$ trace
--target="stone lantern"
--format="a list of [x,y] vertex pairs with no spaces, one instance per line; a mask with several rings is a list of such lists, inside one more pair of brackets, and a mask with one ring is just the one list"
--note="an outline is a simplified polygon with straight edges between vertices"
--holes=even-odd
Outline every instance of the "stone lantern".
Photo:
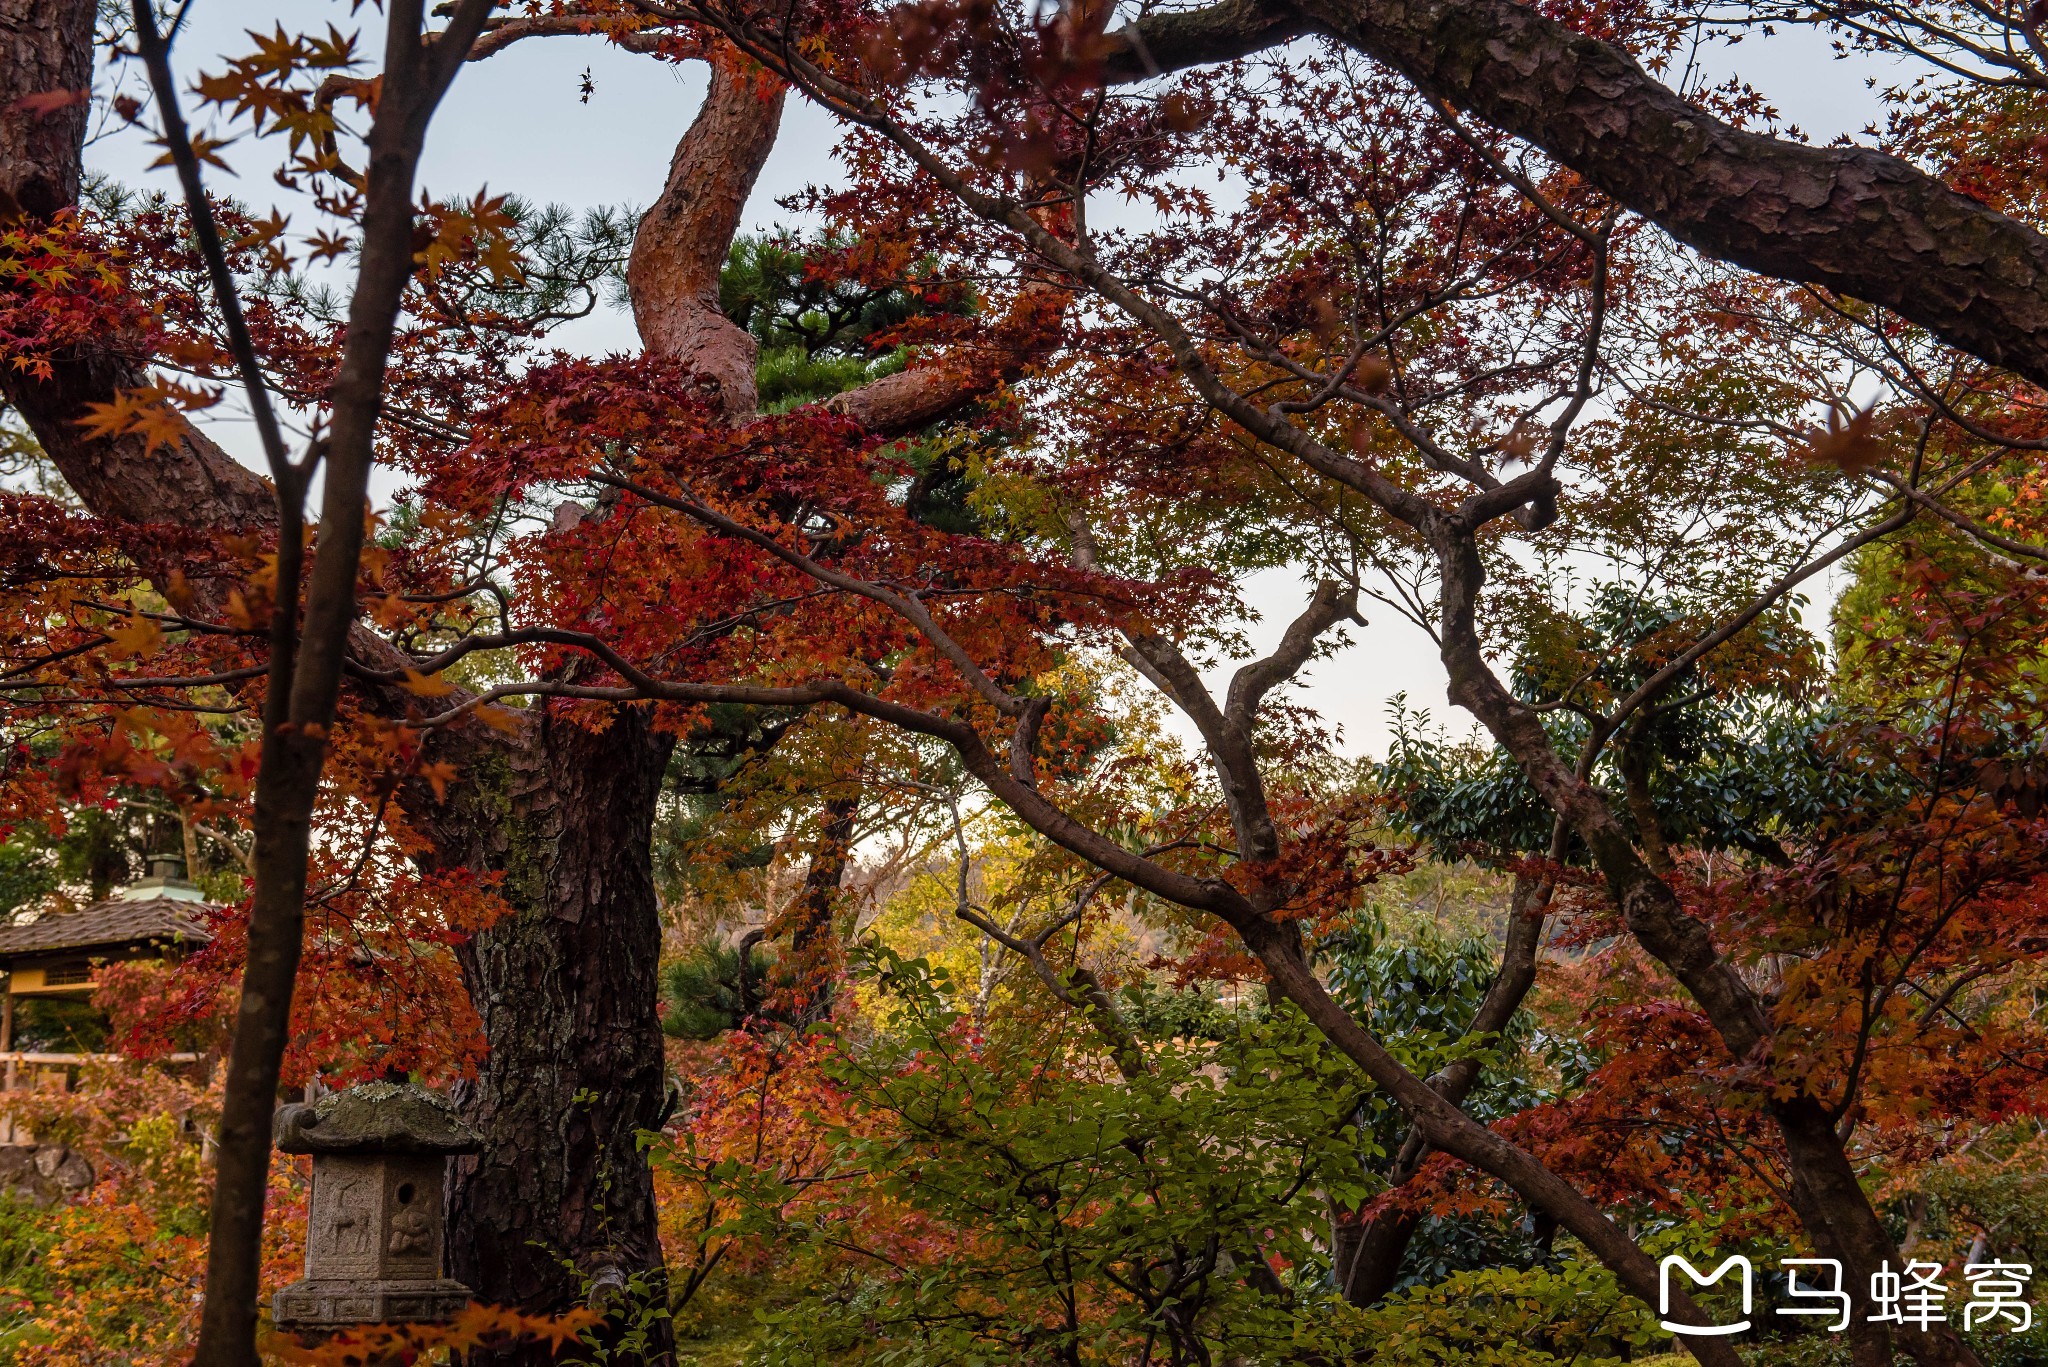
[[442,1275],[444,1176],[447,1156],[476,1151],[480,1141],[445,1099],[414,1085],[375,1081],[277,1111],[274,1124],[277,1150],[313,1155],[304,1278],[275,1293],[272,1318],[279,1329],[298,1332],[332,1330],[365,1323],[415,1323],[450,1320],[472,1299],[470,1289]]

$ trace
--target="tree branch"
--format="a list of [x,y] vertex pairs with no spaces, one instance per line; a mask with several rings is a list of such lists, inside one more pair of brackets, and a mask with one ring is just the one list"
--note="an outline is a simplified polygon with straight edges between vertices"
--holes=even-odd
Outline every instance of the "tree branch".
[[1885,306],[1974,355],[2048,385],[2048,237],[1963,195],[1903,161],[1865,147],[1813,147],[1742,131],[1681,98],[1649,75],[1621,48],[1581,34],[1514,0],[1304,0],[1297,5],[1230,0],[1203,10],[1146,16],[1109,35],[1115,46],[1102,69],[1108,82],[1140,81],[1166,70],[1238,58],[1314,30],[1356,49],[1403,73],[1422,91],[1535,146],[1603,192],[1700,252],[1769,276],[1814,284]]

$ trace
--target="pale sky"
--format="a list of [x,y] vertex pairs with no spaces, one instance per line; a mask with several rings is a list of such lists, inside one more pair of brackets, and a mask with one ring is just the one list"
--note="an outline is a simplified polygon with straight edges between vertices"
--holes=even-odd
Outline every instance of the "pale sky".
[[[474,193],[479,186],[579,208],[604,204],[644,206],[659,192],[675,142],[691,121],[705,86],[702,66],[677,67],[619,51],[598,38],[556,38],[524,42],[464,70],[434,122],[422,175],[423,186],[438,193]],[[1385,702],[1398,691],[1441,718],[1447,713],[1442,672],[1428,637],[1388,612],[1367,607],[1370,630],[1352,629],[1352,648],[1310,670],[1306,700],[1343,729],[1348,752],[1379,753],[1385,745]],[[1738,70],[1815,141],[1855,132],[1874,117],[1875,103],[1863,84],[1868,67],[1833,61],[1823,39],[1798,30],[1703,56],[1703,65],[1718,77]],[[353,20],[345,3],[256,4],[243,0],[194,0],[173,58],[183,81],[221,54],[249,51],[245,28],[360,27],[371,54],[382,42],[374,10],[366,5]],[[836,133],[830,118],[792,96],[781,137],[746,211],[749,228],[776,228],[790,221],[776,201],[812,183],[837,183],[845,173],[831,155]],[[156,153],[125,129],[105,136],[88,149],[88,163],[129,185],[176,190],[170,171],[145,169]],[[1269,647],[1304,600],[1307,590],[1287,571],[1258,576],[1248,591],[1266,619],[1251,633],[1256,646]],[[638,349],[629,316],[603,313],[557,333],[558,344],[593,353]],[[237,179],[214,176],[213,185],[264,210],[281,197],[264,168]],[[223,423],[215,435],[238,454],[255,455],[246,435]],[[586,103],[579,92],[586,67],[594,88]]]

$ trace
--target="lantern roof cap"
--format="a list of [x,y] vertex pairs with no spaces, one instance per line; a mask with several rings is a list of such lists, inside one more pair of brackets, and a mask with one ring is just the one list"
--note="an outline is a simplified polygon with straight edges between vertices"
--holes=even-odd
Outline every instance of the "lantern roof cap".
[[463,1121],[453,1104],[442,1096],[412,1083],[368,1082],[323,1096],[314,1102],[289,1104],[275,1113],[274,1134],[277,1150],[288,1153],[409,1154],[452,1154],[474,1152],[481,1146],[480,1137]]

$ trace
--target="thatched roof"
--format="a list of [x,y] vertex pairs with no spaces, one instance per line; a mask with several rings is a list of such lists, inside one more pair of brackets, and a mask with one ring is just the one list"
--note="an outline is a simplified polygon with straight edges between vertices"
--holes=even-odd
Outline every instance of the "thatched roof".
[[155,897],[136,900],[117,898],[103,901],[74,912],[46,915],[30,923],[0,927],[0,961],[66,951],[105,951],[145,944],[203,944],[212,939],[200,917],[205,905],[186,898]]

